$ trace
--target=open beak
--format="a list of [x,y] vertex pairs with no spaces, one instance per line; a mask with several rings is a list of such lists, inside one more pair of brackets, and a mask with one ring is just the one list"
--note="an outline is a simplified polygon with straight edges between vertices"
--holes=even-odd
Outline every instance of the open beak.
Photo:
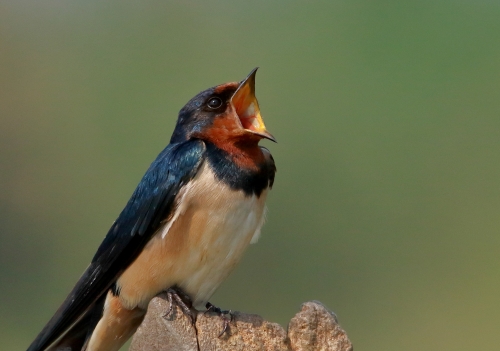
[[257,69],[256,67],[241,83],[231,99],[231,103],[234,107],[242,125],[245,130],[266,139],[276,142],[276,140],[272,134],[267,131],[260,113],[258,102],[255,95],[255,77]]

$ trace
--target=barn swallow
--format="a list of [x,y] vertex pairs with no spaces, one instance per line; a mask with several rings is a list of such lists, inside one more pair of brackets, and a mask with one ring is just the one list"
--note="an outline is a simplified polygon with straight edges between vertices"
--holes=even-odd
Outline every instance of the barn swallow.
[[61,306],[29,347],[27,351],[58,350],[114,351],[119,349],[131,336],[143,320],[149,301],[156,295],[175,286],[186,294],[195,306],[204,305],[240,260],[247,246],[257,240],[264,221],[266,196],[273,184],[276,168],[270,152],[257,144],[263,138],[276,141],[265,127],[255,95],[255,68],[243,81],[222,84],[203,91],[190,100],[180,111],[170,142],[149,167],[127,204],[111,227],[88,267]]

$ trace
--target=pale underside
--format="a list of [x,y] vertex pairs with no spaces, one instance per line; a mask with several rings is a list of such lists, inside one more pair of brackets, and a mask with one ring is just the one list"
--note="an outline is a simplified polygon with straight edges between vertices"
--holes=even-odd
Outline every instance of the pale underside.
[[240,260],[249,243],[257,241],[265,216],[266,189],[259,197],[254,195],[246,196],[243,191],[232,190],[224,183],[216,179],[210,167],[205,163],[196,176],[183,190],[178,196],[178,204],[174,214],[153,237],[135,261],[119,278],[120,300],[126,308],[131,309],[135,307],[146,308],[151,298],[162,291],[176,285],[185,291],[192,299],[194,304],[199,306],[207,302],[220,284],[229,274]]

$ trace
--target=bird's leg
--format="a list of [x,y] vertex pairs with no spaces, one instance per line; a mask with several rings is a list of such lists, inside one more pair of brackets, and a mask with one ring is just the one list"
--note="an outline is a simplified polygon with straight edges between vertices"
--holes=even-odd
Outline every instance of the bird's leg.
[[193,311],[193,307],[192,302],[189,296],[177,287],[173,287],[166,290],[167,298],[169,302],[169,307],[163,317],[165,318],[169,316],[173,309],[174,300],[181,309],[185,315],[189,316],[194,324],[196,320],[196,312]]
[[[222,310],[218,307],[214,306],[211,302],[207,302],[206,306],[206,310],[205,313],[212,312],[213,312],[217,313],[223,322],[223,326],[222,330],[218,336],[219,338],[223,336],[228,330],[230,322],[231,322],[233,317],[232,312],[231,310]],[[228,319],[226,316],[227,314],[229,317]]]

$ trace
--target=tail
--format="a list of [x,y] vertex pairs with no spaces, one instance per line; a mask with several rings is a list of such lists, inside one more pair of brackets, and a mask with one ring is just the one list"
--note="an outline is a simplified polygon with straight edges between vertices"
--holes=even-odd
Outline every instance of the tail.
[[102,315],[104,300],[102,297],[86,312],[82,316],[77,322],[70,326],[60,334],[60,332],[53,327],[59,323],[51,323],[54,319],[58,319],[58,312],[39,334],[26,351],[56,351],[60,350],[69,351],[81,351],[86,348],[86,344]]

